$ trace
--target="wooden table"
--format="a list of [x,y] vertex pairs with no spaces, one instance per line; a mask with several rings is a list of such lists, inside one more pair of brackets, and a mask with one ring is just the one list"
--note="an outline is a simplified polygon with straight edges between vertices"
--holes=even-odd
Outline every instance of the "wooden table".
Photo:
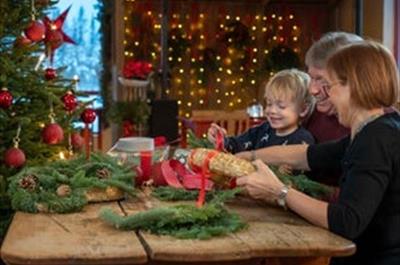
[[132,214],[149,208],[173,204],[162,202],[142,194],[138,198],[120,202],[88,205],[81,213],[64,215],[54,214],[36,214],[16,213],[5,239],[1,251],[1,256],[7,264],[38,264],[42,265],[55,264],[59,265],[66,264],[189,264],[267,264],[271,265],[282,264],[327,264],[330,256],[344,256],[353,254],[356,246],[351,242],[320,228],[313,226],[294,214],[280,209],[258,204],[254,201],[242,198],[228,204],[229,209],[240,214],[249,224],[248,228],[235,234],[206,240],[181,240],[167,236],[158,236],[143,232],[119,231],[97,219],[97,212],[101,207],[108,206],[123,214]]

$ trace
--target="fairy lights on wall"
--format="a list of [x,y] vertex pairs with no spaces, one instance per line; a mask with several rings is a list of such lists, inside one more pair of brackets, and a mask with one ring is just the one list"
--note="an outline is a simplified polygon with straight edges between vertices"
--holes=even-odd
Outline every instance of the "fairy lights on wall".
[[[170,66],[170,87],[166,92],[169,98],[177,99],[180,109],[180,116],[190,117],[192,109],[237,109],[244,108],[254,101],[258,101],[263,89],[262,84],[275,72],[266,66],[272,50],[278,45],[285,45],[301,56],[302,49],[299,43],[301,36],[301,27],[296,21],[295,14],[289,11],[281,12],[259,13],[263,8],[259,5],[254,5],[253,10],[243,9],[237,6],[231,7],[225,2],[225,7],[217,9],[210,2],[206,1],[196,5],[197,9],[190,3],[172,6],[169,16],[168,62]],[[125,25],[124,54],[126,59],[134,58],[143,59],[151,62],[158,69],[161,51],[160,40],[162,15],[160,11],[159,1],[139,0],[125,0]]]

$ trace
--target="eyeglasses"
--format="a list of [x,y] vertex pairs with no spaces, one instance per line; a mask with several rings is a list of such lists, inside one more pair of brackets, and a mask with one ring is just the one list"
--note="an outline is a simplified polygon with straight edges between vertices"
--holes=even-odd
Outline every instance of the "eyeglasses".
[[333,87],[342,83],[341,81],[337,81],[332,83],[328,83],[327,81],[323,81],[325,82],[321,83],[321,86],[323,90],[327,93],[329,93],[332,87]]
[[342,83],[341,81],[337,81],[332,83],[328,83],[323,77],[317,76],[319,77],[311,77],[311,82],[315,84],[321,88],[325,93],[329,93],[332,87]]

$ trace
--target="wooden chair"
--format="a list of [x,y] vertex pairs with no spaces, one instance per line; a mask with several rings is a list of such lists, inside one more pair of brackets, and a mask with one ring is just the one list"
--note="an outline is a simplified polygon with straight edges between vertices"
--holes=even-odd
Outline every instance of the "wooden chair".
[[208,128],[210,127],[211,123],[215,123],[227,130],[227,135],[231,136],[240,134],[248,129],[250,125],[250,119],[248,115],[245,110],[226,111],[220,110],[193,110],[191,119],[185,122],[183,122],[182,127],[181,135],[182,137],[181,146],[186,147],[186,137],[187,129],[192,129],[197,137],[206,137]]

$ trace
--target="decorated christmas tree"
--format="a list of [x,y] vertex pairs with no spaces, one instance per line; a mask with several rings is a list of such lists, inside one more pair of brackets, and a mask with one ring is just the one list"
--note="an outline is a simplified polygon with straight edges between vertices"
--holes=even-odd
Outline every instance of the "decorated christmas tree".
[[0,13],[8,15],[0,17],[0,147],[0,240],[5,230],[7,219],[11,214],[9,199],[7,193],[9,178],[27,166],[44,164],[48,161],[62,159],[69,156],[73,151],[73,147],[82,143],[80,135],[74,131],[72,125],[80,116],[91,119],[95,112],[91,109],[87,109],[82,112],[84,106],[78,103],[74,89],[77,81],[76,79],[63,77],[63,69],[53,67],[53,58],[57,48],[66,43],[75,43],[63,30],[63,25],[68,13],[68,9],[55,18],[51,18],[45,13],[58,1],[44,0],[21,1],[3,0],[0,3]]

